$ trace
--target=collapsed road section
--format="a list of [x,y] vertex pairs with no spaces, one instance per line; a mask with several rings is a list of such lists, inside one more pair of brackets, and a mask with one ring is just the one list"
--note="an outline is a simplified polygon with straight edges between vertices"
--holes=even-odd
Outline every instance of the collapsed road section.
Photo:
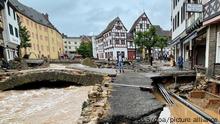
[[[121,75],[117,76],[115,81],[113,82],[112,89],[112,95],[109,100],[110,104],[110,109],[106,117],[102,119],[99,123],[104,124],[104,123],[115,124],[122,123],[131,124],[129,123],[136,124],[157,123],[160,114],[163,109],[164,105],[161,102],[157,101],[153,94],[149,92],[141,90],[141,88],[148,87],[146,88],[151,87],[152,81],[151,79],[144,76],[144,74],[132,72],[126,72],[126,75]],[[115,84],[126,84],[124,85],[113,85]]]

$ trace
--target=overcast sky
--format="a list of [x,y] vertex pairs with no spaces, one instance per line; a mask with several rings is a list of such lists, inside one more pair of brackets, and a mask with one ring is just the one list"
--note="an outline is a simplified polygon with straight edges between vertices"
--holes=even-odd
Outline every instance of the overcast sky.
[[171,28],[170,17],[170,0],[18,0],[21,2],[28,6],[29,6],[43,13],[48,13],[51,21],[58,29],[61,32],[66,34],[70,36],[79,36],[84,34],[87,35],[95,35],[100,33],[106,27],[108,23],[116,17],[119,16],[128,30],[129,30],[136,19],[145,11],[151,21],[153,25],[159,25],[163,28],[168,30]]

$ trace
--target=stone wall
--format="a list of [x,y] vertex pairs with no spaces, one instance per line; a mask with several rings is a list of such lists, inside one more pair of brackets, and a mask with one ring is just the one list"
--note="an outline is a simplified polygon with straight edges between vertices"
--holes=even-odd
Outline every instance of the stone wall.
[[111,90],[111,85],[110,87],[111,78],[109,77],[105,77],[102,84],[96,84],[96,86],[94,86],[91,92],[89,92],[88,96],[88,100],[83,103],[82,109],[81,116],[78,121],[77,124],[98,124],[100,120],[101,119],[106,116],[108,111],[110,108],[108,101],[109,96],[110,98]]
[[50,69],[52,70],[42,70],[31,72],[21,72],[12,74],[4,80],[0,81],[0,90],[5,90],[14,88],[14,87],[29,83],[36,82],[46,81],[50,81],[52,83],[56,83],[57,81],[68,82],[73,82],[73,84],[78,85],[88,86],[98,84],[102,82],[103,80],[103,75],[101,75],[85,72],[81,72],[73,70],[56,70]]

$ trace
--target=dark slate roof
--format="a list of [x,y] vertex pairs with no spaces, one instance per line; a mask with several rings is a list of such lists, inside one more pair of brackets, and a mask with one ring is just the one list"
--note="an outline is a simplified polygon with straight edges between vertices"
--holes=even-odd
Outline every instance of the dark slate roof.
[[54,29],[59,32],[49,20],[46,16],[47,16],[49,15],[45,15],[39,12],[32,8],[25,5],[21,3],[17,0],[9,0],[13,6],[17,9],[18,12],[34,21],[40,24],[51,28]]
[[165,30],[164,30],[158,25],[154,25],[154,26],[156,29],[157,34],[161,36],[171,37],[171,31]]
[[145,15],[150,23],[152,25],[150,21],[150,20],[145,12],[142,14],[140,14],[142,15],[138,17],[138,18],[134,23],[131,28],[129,32],[132,33],[134,30],[136,26],[140,20],[143,15]]
[[[102,37],[102,35],[109,31],[113,29],[114,25],[117,21],[119,21],[123,24],[120,18],[118,17],[117,17],[109,23],[105,30],[100,33],[96,38],[98,38]],[[126,30],[127,30],[124,25],[123,25]]]

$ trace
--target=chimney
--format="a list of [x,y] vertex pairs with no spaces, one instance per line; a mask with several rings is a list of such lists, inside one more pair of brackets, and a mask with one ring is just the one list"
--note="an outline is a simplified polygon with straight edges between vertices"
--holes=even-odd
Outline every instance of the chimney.
[[49,20],[49,16],[46,12],[45,14],[43,14],[46,19]]

